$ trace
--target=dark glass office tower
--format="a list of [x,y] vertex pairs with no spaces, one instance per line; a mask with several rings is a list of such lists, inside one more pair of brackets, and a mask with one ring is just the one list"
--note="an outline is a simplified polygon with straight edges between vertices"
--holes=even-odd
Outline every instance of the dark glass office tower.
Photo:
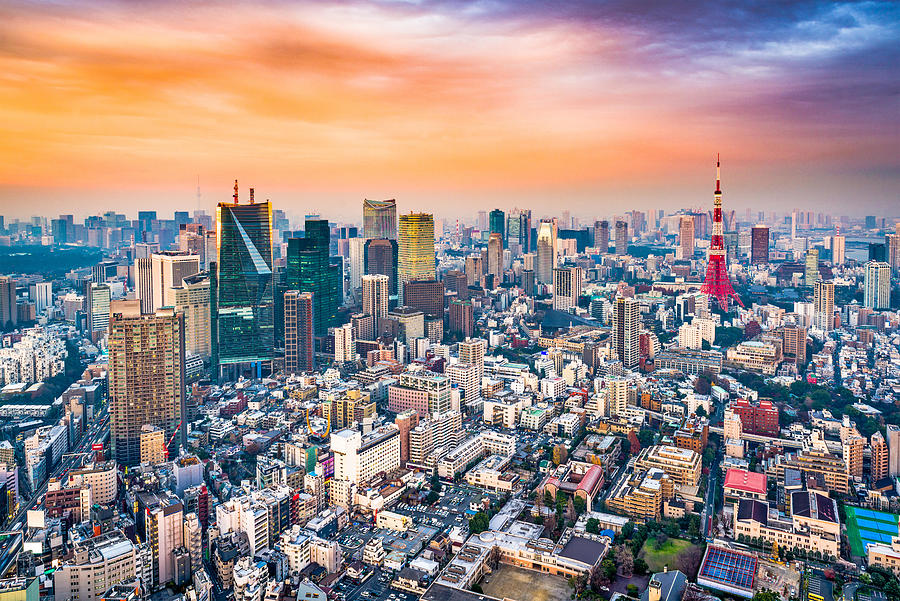
[[503,248],[506,248],[507,244],[506,231],[506,220],[505,213],[499,209],[493,209],[489,215],[489,219],[490,233],[496,233],[500,234],[503,244]]
[[366,242],[364,246],[364,270],[367,275],[381,274],[389,277],[389,295],[394,297],[398,296],[398,244],[396,240],[382,239],[373,239]]
[[316,336],[326,336],[328,327],[336,325],[337,312],[342,300],[342,264],[331,264],[329,253],[330,230],[328,220],[306,220],[305,225],[305,238],[289,238],[286,262],[286,270],[285,283],[288,289],[303,292],[311,292],[313,296],[314,331]]
[[263,363],[272,361],[274,346],[274,293],[271,207],[270,202],[238,204],[236,186],[234,203],[220,203],[217,207],[217,260],[215,266],[211,266],[211,321],[213,374],[218,376],[224,366],[247,364],[259,374]]

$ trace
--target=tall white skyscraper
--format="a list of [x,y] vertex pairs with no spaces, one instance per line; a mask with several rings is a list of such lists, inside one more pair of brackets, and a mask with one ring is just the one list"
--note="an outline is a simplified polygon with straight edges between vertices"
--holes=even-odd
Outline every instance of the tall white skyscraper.
[[362,312],[372,316],[377,329],[377,319],[387,316],[388,311],[389,289],[389,276],[381,274],[361,276],[362,292]]
[[872,309],[888,309],[890,306],[890,274],[891,270],[889,264],[885,262],[871,261],[865,265],[864,296],[863,306]]
[[160,253],[154,253],[151,257],[151,272],[152,276],[151,285],[152,301],[153,305],[150,311],[154,311],[159,308],[167,306],[174,306],[174,294],[170,289],[181,285],[184,278],[200,272],[200,255],[192,255],[176,251],[168,251]]
[[813,326],[819,330],[828,331],[833,330],[834,318],[834,283],[830,280],[817,280],[814,285],[813,320]]
[[582,267],[561,267],[553,269],[553,283],[554,287],[553,300],[553,308],[562,311],[566,311],[578,305],[578,300],[582,290],[584,277]]
[[617,297],[613,306],[612,349],[615,355],[627,369],[636,366],[639,362],[639,342],[640,320],[639,303],[633,298]]
[[361,286],[361,279],[364,272],[364,267],[365,245],[367,238],[349,238],[349,252],[348,263],[351,289],[355,290]]
[[893,477],[900,476],[900,426],[889,424],[886,427],[886,434],[889,457],[889,475]]
[[349,361],[355,361],[357,358],[356,349],[356,345],[353,334],[353,327],[350,322],[339,327],[334,328],[334,339],[335,361],[339,363]]

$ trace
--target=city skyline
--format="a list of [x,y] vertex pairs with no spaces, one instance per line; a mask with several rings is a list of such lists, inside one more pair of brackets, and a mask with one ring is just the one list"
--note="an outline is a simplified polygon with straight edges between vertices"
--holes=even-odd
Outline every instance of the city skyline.
[[63,213],[91,213],[113,207],[131,214],[140,208],[207,210],[228,199],[235,177],[291,214],[320,213],[331,220],[358,220],[362,198],[397,198],[400,212],[425,211],[452,218],[485,208],[527,206],[539,214],[564,208],[584,217],[613,214],[631,208],[706,207],[714,153],[722,152],[727,206],[736,210],[808,209],[883,214],[894,205],[899,176],[895,119],[900,8],[888,3],[794,3],[782,9],[708,3],[622,4],[567,3],[564,7],[505,2],[272,4],[228,7],[212,3],[188,9],[162,2],[136,4],[94,3],[82,6],[11,3],[0,8],[0,204],[8,217]]

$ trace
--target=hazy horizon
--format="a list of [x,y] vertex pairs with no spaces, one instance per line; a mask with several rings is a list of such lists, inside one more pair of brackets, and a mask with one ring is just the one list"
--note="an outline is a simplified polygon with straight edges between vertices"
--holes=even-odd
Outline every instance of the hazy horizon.
[[[235,177],[246,201],[249,187],[293,216],[314,212],[336,221],[359,222],[362,198],[397,198],[399,211],[423,210],[451,220],[494,208],[530,208],[536,216],[566,211],[585,220],[634,209],[711,208],[716,152],[721,153],[725,210],[788,211],[793,208],[838,214],[896,216],[900,190],[900,5],[888,2],[796,2],[771,8],[748,2],[572,2],[559,5],[537,1],[267,2],[239,6],[213,1],[194,6],[160,0],[138,3],[93,0],[83,3],[6,2],[0,9],[0,214],[10,218],[156,209],[163,217],[177,210],[212,212],[216,203],[230,200]],[[199,176],[203,206],[195,195]]]

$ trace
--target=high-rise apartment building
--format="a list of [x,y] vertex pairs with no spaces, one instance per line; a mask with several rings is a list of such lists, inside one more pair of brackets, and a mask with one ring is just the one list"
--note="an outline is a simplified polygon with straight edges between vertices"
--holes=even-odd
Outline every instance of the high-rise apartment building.
[[678,258],[683,259],[692,259],[695,247],[694,232],[694,220],[693,216],[687,215],[682,215],[679,221],[679,237]]
[[624,221],[617,221],[615,225],[615,255],[626,255],[628,251],[628,224]]
[[454,299],[450,304],[449,310],[448,327],[449,333],[454,334],[462,338],[472,337],[474,330],[474,310],[471,301]]
[[385,317],[387,315],[389,306],[389,276],[381,274],[374,274],[362,276],[362,309],[364,313],[372,316],[376,323],[378,319]]
[[0,276],[0,327],[11,327],[16,325],[18,321],[17,317],[16,286],[16,281],[7,276]]
[[330,257],[330,228],[327,220],[309,219],[305,222],[305,238],[289,238],[285,272],[285,283],[289,289],[313,293],[315,328],[316,336],[324,336],[329,328],[337,323],[337,312],[342,300],[343,277],[341,263],[332,264]]
[[[94,537],[73,541],[69,553],[52,574],[55,595],[61,600],[100,601],[107,590],[121,583],[133,581],[137,574],[138,554],[132,542],[119,530],[113,530]],[[22,597],[23,601],[28,598]]]
[[886,439],[888,454],[888,476],[893,477],[900,476],[900,426],[892,424],[886,424]]
[[175,580],[176,572],[176,550],[184,548],[184,532],[183,505],[179,498],[169,492],[147,492],[138,495],[138,513],[136,517],[136,529],[141,539],[148,542],[150,547],[152,576],[151,581],[154,588]]
[[886,309],[890,308],[890,281],[891,269],[888,263],[879,261],[868,261],[865,266],[864,293],[863,306],[870,309],[877,310]]
[[553,273],[553,284],[554,288],[553,297],[553,307],[555,310],[566,311],[578,306],[578,300],[581,294],[584,276],[582,267],[562,267],[554,268]]
[[475,366],[477,373],[479,383],[483,377],[484,371],[484,359],[487,347],[487,341],[480,338],[468,338],[458,344],[458,356],[460,362],[471,364]]
[[600,254],[607,254],[609,250],[609,222],[605,220],[596,221],[594,225],[594,237],[593,244]]
[[888,446],[883,435],[879,432],[875,432],[870,438],[871,455],[870,472],[870,479],[873,484],[889,475],[889,453]]
[[285,347],[285,372],[290,373],[297,373],[315,370],[315,361],[314,346],[315,342],[314,321],[314,309],[313,294],[309,292],[300,292],[296,290],[289,290],[284,293],[284,325]]
[[271,362],[274,352],[274,291],[273,268],[272,210],[270,202],[239,204],[236,181],[233,203],[219,203],[216,210],[216,223],[217,247],[215,268],[210,268],[212,374],[219,378],[223,367],[250,365],[261,371],[262,363]]
[[401,295],[403,283],[415,280],[436,280],[434,241],[434,222],[433,215],[424,213],[410,213],[401,215],[399,219],[398,260],[398,275]]
[[834,327],[834,282],[830,280],[817,280],[814,285],[813,320],[813,324],[815,328],[825,331],[831,331]]
[[363,204],[363,237],[370,239],[384,239],[397,240],[397,223],[396,200],[392,199],[381,201],[364,199]]
[[900,234],[887,234],[885,239],[886,255],[886,262],[890,265],[891,273],[896,275],[900,269]]
[[208,273],[196,273],[183,278],[179,284],[170,288],[168,295],[176,312],[184,314],[185,330],[185,352],[201,356],[205,360],[209,359],[211,352],[210,343],[211,339],[210,328],[210,285]]
[[763,225],[756,225],[751,230],[751,264],[768,264],[769,260],[769,228]]
[[184,316],[170,308],[163,308],[152,314],[141,314],[139,301],[112,302],[108,341],[109,357],[109,374],[108,378],[111,450],[113,458],[121,465],[130,466],[140,463],[140,442],[141,428],[146,424],[158,426],[165,430],[167,440],[172,438],[180,424],[182,435],[185,429],[181,422],[185,398],[184,351]]
[[357,360],[356,345],[353,334],[353,328],[351,323],[349,323],[334,328],[334,354],[335,362],[339,363]]
[[543,221],[538,225],[535,273],[535,277],[538,282],[548,284],[552,283],[553,269],[556,264],[556,236],[554,227],[552,223]]
[[445,367],[445,375],[449,378],[452,385],[457,386],[462,393],[463,401],[467,403],[471,402],[481,397],[481,381],[475,366],[467,363],[459,362]]
[[152,280],[151,284],[152,306],[148,312],[154,311],[158,308],[174,306],[174,296],[170,289],[180,285],[185,278],[200,272],[200,255],[192,255],[179,251],[164,251],[151,255],[151,268]]
[[611,337],[612,349],[615,355],[627,369],[636,366],[639,361],[639,355],[640,309],[639,302],[632,298],[618,297],[613,304],[612,313],[612,330]]
[[364,248],[364,255],[365,275],[384,275],[389,278],[388,285],[389,295],[394,296],[398,294],[398,244],[396,240],[388,239],[373,239],[366,242]]
[[[38,315],[42,315],[47,308],[53,305],[52,282],[37,282],[29,285],[29,299],[35,303],[35,310]],[[5,321],[0,318],[0,323],[5,325]],[[0,294],[2,294],[2,284],[0,284]]]
[[845,258],[845,252],[846,240],[844,235],[837,234],[832,237],[831,243],[832,247],[832,265],[843,265]]

